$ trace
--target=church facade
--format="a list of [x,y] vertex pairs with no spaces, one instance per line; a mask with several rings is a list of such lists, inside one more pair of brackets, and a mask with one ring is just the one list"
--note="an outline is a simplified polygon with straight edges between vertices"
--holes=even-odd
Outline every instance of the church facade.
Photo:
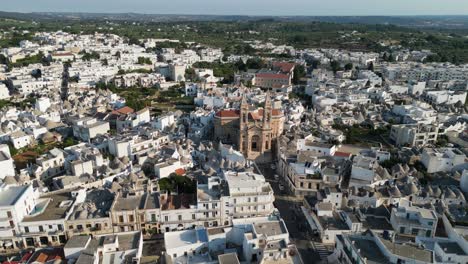
[[264,108],[255,109],[251,109],[244,96],[239,110],[222,110],[217,112],[215,116],[215,140],[224,143],[234,145],[248,159],[255,160],[261,162],[266,162],[271,161],[273,151],[276,147],[276,139],[283,133],[284,116],[281,110],[277,109],[273,109],[270,96],[267,94]]

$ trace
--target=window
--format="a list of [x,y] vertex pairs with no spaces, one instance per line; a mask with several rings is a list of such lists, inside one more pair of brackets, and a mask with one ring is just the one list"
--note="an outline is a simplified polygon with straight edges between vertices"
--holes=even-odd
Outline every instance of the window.
[[155,214],[151,214],[151,221],[154,222],[156,221],[156,215]]
[[44,232],[43,226],[39,226],[39,230],[40,232]]
[[192,214],[192,219],[195,220],[196,219],[196,215],[194,214]]
[[431,230],[427,230],[426,233],[426,237],[431,237]]
[[7,217],[10,218],[12,218],[12,212],[10,211],[7,212]]
[[123,223],[124,221],[124,220],[123,216],[119,216],[119,223]]
[[134,222],[134,216],[133,215],[129,215],[129,222]]
[[51,225],[49,225],[49,229],[53,229],[53,226]]
[[25,233],[29,233],[29,227],[25,227],[24,230],[25,228]]
[[168,218],[168,216],[165,216],[165,220],[166,222],[169,221]]
[[182,215],[178,215],[178,220],[181,221],[182,221]]

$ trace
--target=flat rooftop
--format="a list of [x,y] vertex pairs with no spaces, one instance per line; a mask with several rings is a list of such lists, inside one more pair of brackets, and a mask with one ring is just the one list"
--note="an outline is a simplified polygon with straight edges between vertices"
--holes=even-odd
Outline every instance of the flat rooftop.
[[120,211],[126,211],[145,208],[144,207],[145,201],[145,195],[124,194],[123,196],[119,196],[116,200],[114,205],[113,210]]
[[8,186],[4,189],[0,190],[0,207],[3,206],[10,206],[14,205],[21,196],[25,193],[29,186],[30,185],[26,185],[22,186]]
[[[362,257],[367,258],[368,264],[375,263],[390,264],[391,262],[387,260],[387,259],[375,242],[371,240],[362,238],[359,236],[355,236],[351,235],[347,237],[350,241],[354,242],[354,246],[355,248],[360,250],[360,254]],[[338,238],[336,239],[343,239],[341,235],[336,237]]]
[[164,233],[164,238],[166,250],[180,247],[185,246],[192,244],[198,243],[197,231],[193,229],[191,230],[180,231],[174,232],[168,232]]
[[458,243],[454,242],[437,242],[441,248],[446,253],[450,254],[463,255],[467,255],[463,249],[462,249]]
[[336,212],[333,212],[333,216],[318,216],[318,218],[322,227],[325,229],[332,230],[350,230],[348,226],[340,217]]
[[255,230],[257,234],[263,234],[267,236],[272,236],[284,234],[287,234],[288,232],[283,222],[279,221],[270,221],[268,222],[254,223],[253,225]]
[[211,189],[208,188],[208,185],[203,184],[199,184],[197,190],[197,196],[198,200],[205,201],[219,200],[221,196],[220,193],[218,186]]
[[236,253],[226,253],[228,254],[223,254],[218,256],[218,258],[219,264],[240,264],[239,260]]
[[379,239],[380,239],[387,249],[389,251],[396,255],[397,255],[411,259],[413,259],[418,260],[424,262],[431,263],[433,262],[433,258],[432,251],[421,249],[417,246],[409,243],[401,244],[394,243],[389,240],[383,238],[381,234],[378,234]]
[[196,205],[196,198],[195,194],[179,194],[177,195],[172,195],[162,196],[161,199],[161,210],[169,210],[182,209],[186,209],[190,208],[191,205]]
[[29,222],[42,221],[64,219],[66,216],[66,214],[73,204],[74,200],[70,198],[70,193],[66,192],[68,193],[63,193],[48,195],[41,197],[42,202],[39,202],[36,206],[35,210],[30,214],[34,215],[27,216],[22,220],[25,222]]
[[84,248],[90,239],[91,239],[90,236],[81,236],[77,235],[79,236],[72,236],[67,242],[64,247],[65,248]]

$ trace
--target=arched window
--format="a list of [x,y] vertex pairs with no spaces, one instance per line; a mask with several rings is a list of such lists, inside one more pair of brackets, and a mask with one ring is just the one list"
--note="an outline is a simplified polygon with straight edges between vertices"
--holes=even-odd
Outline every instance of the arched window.
[[260,137],[258,135],[254,135],[253,137],[252,135],[251,142],[251,150],[254,151],[259,151],[260,149]]

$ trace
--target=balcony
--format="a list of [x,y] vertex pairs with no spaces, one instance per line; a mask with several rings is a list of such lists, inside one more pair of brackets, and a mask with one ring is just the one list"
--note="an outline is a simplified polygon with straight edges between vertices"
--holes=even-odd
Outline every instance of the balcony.
[[254,215],[267,215],[272,213],[274,211],[272,210],[265,210],[261,211],[257,210],[252,210],[254,211],[250,211],[234,212],[233,215],[234,217],[238,217]]

